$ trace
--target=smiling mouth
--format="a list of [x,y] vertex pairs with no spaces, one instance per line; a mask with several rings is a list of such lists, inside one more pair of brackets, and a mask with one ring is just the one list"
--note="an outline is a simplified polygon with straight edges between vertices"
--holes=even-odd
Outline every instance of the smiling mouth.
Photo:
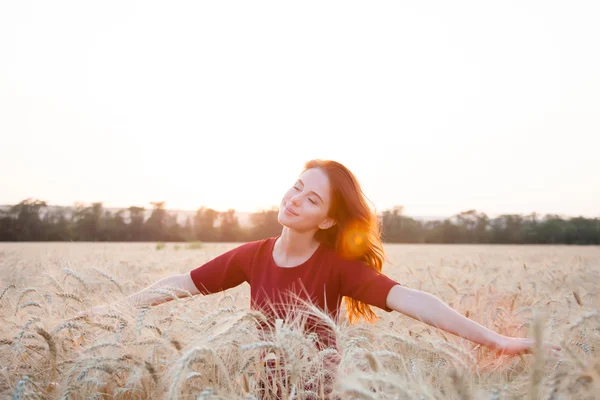
[[290,214],[296,216],[298,216],[298,214],[296,213],[288,207],[286,205],[285,210]]

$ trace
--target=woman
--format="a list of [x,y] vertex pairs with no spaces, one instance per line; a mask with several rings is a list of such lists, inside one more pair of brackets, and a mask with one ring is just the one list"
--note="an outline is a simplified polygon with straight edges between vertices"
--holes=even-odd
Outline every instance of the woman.
[[[375,306],[388,312],[397,311],[443,330],[503,353],[512,355],[531,352],[534,344],[533,339],[508,337],[496,333],[461,315],[433,295],[404,287],[381,273],[384,257],[377,216],[370,210],[356,177],[339,162],[324,160],[312,160],[307,163],[304,170],[292,187],[285,193],[281,202],[278,219],[284,227],[280,236],[247,243],[221,255],[188,273],[167,278],[123,300],[134,306],[155,305],[170,300],[167,296],[148,292],[153,289],[166,286],[175,286],[186,290],[194,295],[214,293],[248,282],[251,287],[251,306],[264,312],[272,321],[276,318],[286,318],[292,303],[289,299],[309,300],[337,320],[342,297],[345,299],[348,319],[351,323],[362,317],[370,322],[376,316],[369,306]],[[318,347],[335,347],[335,336],[313,321],[307,327],[314,327],[319,337]],[[91,309],[92,314],[107,312],[107,305]]]

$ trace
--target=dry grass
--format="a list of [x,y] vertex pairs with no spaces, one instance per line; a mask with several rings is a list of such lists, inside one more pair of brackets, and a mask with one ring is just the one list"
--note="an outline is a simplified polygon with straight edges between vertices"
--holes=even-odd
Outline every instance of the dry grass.
[[[185,297],[156,307],[141,309],[116,309],[92,321],[74,315],[95,305],[109,303],[169,275],[185,272],[237,245],[233,244],[205,244],[198,251],[177,251],[169,246],[157,252],[154,244],[0,243],[0,398],[95,399],[259,399],[261,382],[266,394],[278,392],[286,399],[320,398],[323,394],[323,384],[328,370],[321,365],[337,353],[331,350],[317,351],[310,335],[302,334],[297,321],[279,321],[273,335],[259,339],[255,324],[263,315],[248,309],[249,291],[247,283],[224,293],[207,296]],[[334,393],[344,399],[467,399],[560,398],[587,399],[600,398],[600,248],[556,246],[427,246],[387,245],[389,263],[383,271],[404,285],[435,294],[462,314],[504,335],[539,338],[563,345],[564,351],[555,358],[537,349],[534,354],[517,357],[502,356],[400,314],[375,310],[382,318],[374,324],[347,325],[344,320],[333,326],[343,352],[335,378]],[[176,288],[163,288],[165,294],[177,298]],[[261,354],[276,365],[266,366]]]

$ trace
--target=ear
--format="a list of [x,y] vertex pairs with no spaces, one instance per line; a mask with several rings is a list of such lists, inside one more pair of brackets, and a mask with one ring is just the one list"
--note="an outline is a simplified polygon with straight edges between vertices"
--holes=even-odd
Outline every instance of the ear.
[[319,228],[324,230],[327,229],[328,229],[335,225],[335,220],[329,217],[322,222],[318,225]]

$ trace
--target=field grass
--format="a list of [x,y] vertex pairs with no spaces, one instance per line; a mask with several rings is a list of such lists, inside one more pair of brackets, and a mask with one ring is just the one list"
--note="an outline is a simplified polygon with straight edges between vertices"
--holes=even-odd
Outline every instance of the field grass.
[[[115,310],[95,320],[75,318],[76,312],[115,301],[169,275],[185,272],[238,245],[234,244],[205,244],[201,246],[99,243],[0,243],[0,398],[97,399],[247,399],[258,398],[258,384],[265,381],[265,366],[258,361],[261,350],[267,348],[285,359],[291,381],[275,380],[287,399],[311,398],[320,394],[307,392],[305,384],[324,379],[319,364],[328,354],[319,354],[306,335],[283,323],[270,344],[258,341],[254,322],[261,317],[250,310],[248,284],[214,295],[180,299],[151,308]],[[508,336],[535,337],[563,345],[563,351],[554,359],[545,354],[505,357],[398,313],[374,309],[381,318],[377,322],[348,326],[343,318],[340,325],[342,356],[334,392],[342,398],[383,399],[523,399],[599,399],[600,391],[600,247],[539,246],[488,246],[386,245],[389,260],[383,272],[408,287],[424,290],[437,296],[458,311],[485,326]]]

